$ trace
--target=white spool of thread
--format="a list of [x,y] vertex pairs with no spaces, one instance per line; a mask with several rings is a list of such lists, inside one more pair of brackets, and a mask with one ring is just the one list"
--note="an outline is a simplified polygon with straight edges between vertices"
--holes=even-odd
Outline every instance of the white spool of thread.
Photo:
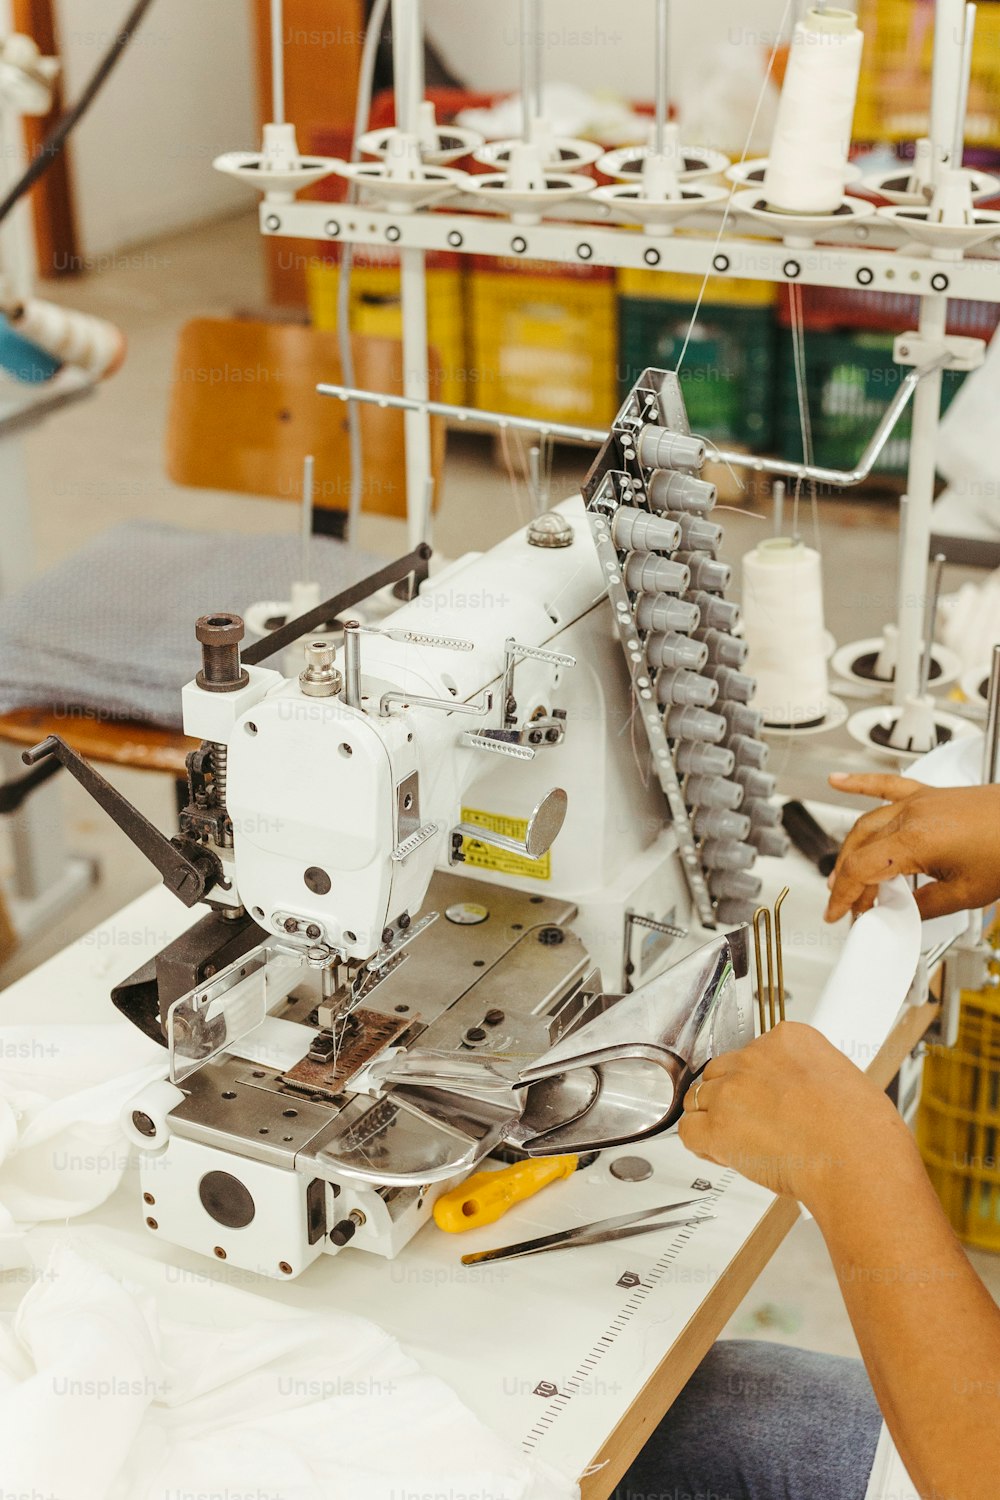
[[769,208],[788,213],[833,213],[841,203],[860,71],[863,37],[852,11],[831,8],[823,10],[811,9],[795,27],[764,182],[764,193]]
[[743,558],[743,623],[749,649],[744,671],[758,681],[754,704],[763,714],[766,724],[789,727],[809,724],[825,718],[829,705],[826,635],[824,625],[820,555],[797,539],[779,537],[764,540]]

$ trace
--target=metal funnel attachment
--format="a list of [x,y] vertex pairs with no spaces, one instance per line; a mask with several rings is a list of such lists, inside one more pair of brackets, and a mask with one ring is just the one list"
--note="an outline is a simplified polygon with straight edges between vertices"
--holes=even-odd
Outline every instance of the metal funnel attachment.
[[[558,1044],[520,1075],[526,1102],[520,1120],[507,1137],[532,1156],[601,1149],[634,1141],[665,1131],[679,1119],[686,1089],[713,1056],[741,1047],[754,1036],[752,984],[749,969],[749,930],[745,925],[715,940],[611,1007]],[[579,1098],[590,1091],[591,1103],[581,1111]]]
[[313,1153],[318,1169],[388,1185],[445,1181],[468,1171],[501,1143],[518,1146],[531,1156],[584,1152],[640,1140],[668,1129],[679,1118],[686,1089],[712,1056],[743,1046],[754,1034],[752,986],[749,975],[749,929],[743,926],[712,941],[630,995],[600,997],[606,1009],[555,1045],[519,1074],[508,1073],[501,1058],[463,1056],[419,1047],[378,1060],[367,1071],[368,1096],[359,1095],[317,1142]]

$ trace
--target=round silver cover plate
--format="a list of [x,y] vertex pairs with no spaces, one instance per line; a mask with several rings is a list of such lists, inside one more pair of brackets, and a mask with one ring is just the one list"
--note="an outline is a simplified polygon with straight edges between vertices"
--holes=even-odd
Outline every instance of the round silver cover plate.
[[525,837],[525,847],[530,858],[538,860],[550,849],[562,827],[567,812],[568,800],[566,792],[561,788],[553,788],[545,795],[532,812]]
[[484,906],[474,903],[457,903],[447,908],[445,914],[448,921],[460,925],[477,925],[485,921],[489,916],[489,910]]
[[610,1165],[610,1173],[619,1180],[635,1182],[647,1180],[652,1174],[654,1168],[647,1159],[637,1156],[626,1156],[617,1159]]
[[574,533],[571,524],[561,515],[555,512],[547,512],[531,522],[527,530],[527,541],[531,546],[551,548],[563,548],[573,545]]

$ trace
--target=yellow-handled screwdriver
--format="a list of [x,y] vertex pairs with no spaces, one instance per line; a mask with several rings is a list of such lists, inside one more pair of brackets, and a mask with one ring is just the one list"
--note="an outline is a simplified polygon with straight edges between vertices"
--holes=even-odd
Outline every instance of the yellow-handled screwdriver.
[[441,1230],[455,1233],[495,1222],[515,1204],[529,1198],[551,1182],[570,1176],[577,1167],[579,1159],[578,1155],[562,1155],[553,1157],[526,1160],[500,1170],[478,1172],[437,1200],[433,1212],[435,1222]]

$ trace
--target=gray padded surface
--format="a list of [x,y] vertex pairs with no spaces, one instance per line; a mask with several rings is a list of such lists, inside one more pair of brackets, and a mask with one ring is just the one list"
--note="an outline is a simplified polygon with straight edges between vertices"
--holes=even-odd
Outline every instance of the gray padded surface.
[[[77,553],[0,603],[0,713],[31,706],[59,713],[131,719],[179,729],[181,722],[180,689],[198,670],[200,658],[193,625],[199,616],[225,609],[243,613],[258,601],[285,599],[301,567],[301,545],[297,536],[194,532],[144,520],[116,526],[100,534]],[[384,560],[327,537],[312,539],[312,570],[326,598],[384,565]]]

